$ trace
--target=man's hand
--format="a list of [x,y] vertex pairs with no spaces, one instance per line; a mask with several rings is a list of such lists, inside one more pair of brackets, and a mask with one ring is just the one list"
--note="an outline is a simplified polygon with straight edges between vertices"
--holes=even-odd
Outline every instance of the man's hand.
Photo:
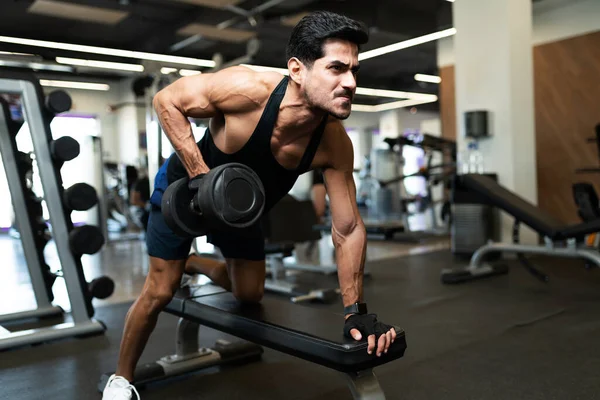
[[358,341],[362,340],[363,335],[367,336],[368,346],[367,350],[368,354],[372,354],[377,344],[377,355],[378,357],[387,352],[390,346],[396,339],[396,330],[391,326],[378,321],[376,314],[366,314],[362,315],[356,314],[347,315],[344,330],[345,336],[350,337]]

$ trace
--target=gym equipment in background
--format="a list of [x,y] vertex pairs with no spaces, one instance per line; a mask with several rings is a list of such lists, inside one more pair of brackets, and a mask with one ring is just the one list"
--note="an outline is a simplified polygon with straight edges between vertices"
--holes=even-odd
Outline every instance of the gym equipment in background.
[[294,255],[295,243],[316,241],[322,239],[319,231],[313,228],[317,222],[317,218],[312,201],[308,200],[303,201],[297,200],[290,195],[286,195],[263,217],[262,224],[266,239],[265,251],[267,255],[267,265],[269,277],[265,282],[265,290],[288,296],[293,303],[311,301],[330,302],[340,297],[336,280],[335,287],[327,288],[317,288],[296,283],[286,275],[292,272],[306,272],[329,275],[335,274],[337,270],[337,265],[314,265],[285,261]]
[[[233,361],[246,362],[257,359],[261,353],[260,345],[339,371],[346,381],[354,399],[384,399],[385,395],[373,371],[375,367],[403,357],[406,349],[405,332],[396,326],[397,338],[385,355],[378,357],[367,354],[367,341],[358,342],[344,337],[342,333],[343,317],[323,310],[297,306],[275,298],[264,298],[261,304],[250,305],[238,303],[231,293],[215,287],[204,286],[195,288],[189,287],[180,290],[166,308],[166,312],[180,317],[177,329],[177,354],[164,357],[156,362],[138,366],[134,374],[134,385],[140,385],[199,370],[211,366],[227,364]],[[198,348],[199,325],[204,325],[222,332],[247,340],[253,343],[235,343],[219,340],[214,349]],[[101,392],[112,372],[101,376],[98,388]]]
[[[501,209],[516,219],[513,230],[513,243],[489,243],[482,246],[473,254],[468,267],[457,270],[447,269],[442,272],[442,283],[456,283],[509,272],[505,265],[494,265],[483,262],[489,254],[509,252],[518,254],[520,260],[531,273],[542,281],[549,280],[544,274],[537,270],[524,258],[524,254],[541,254],[560,257],[581,258],[596,266],[600,266],[600,253],[597,249],[585,245],[583,238],[588,234],[600,231],[600,219],[573,225],[564,224],[542,210],[521,197],[500,185],[488,176],[476,174],[458,175],[456,184],[464,190],[475,193],[487,204]],[[520,223],[524,223],[544,237],[545,246],[518,244],[518,229]]]
[[[93,254],[99,251],[104,243],[104,237],[97,227],[89,225],[74,227],[69,214],[74,210],[84,211],[94,206],[98,200],[95,190],[88,185],[80,183],[64,190],[60,172],[64,163],[77,157],[79,153],[79,144],[72,138],[66,136],[53,140],[49,125],[55,114],[69,110],[71,106],[70,98],[65,91],[56,91],[45,96],[37,78],[33,74],[5,71],[0,81],[0,147],[24,253],[38,307],[34,310],[0,315],[0,324],[26,319],[62,315],[64,310],[52,305],[52,285],[57,277],[64,277],[71,306],[72,322],[66,322],[47,327],[13,332],[0,325],[0,350],[73,336],[79,336],[102,333],[105,329],[102,323],[93,319],[94,311],[91,299],[111,296],[115,284],[107,277],[98,278],[89,283],[86,280],[80,258],[83,254]],[[52,238],[55,242],[62,270],[54,275],[45,262],[43,249],[50,239],[46,223],[43,219],[41,201],[28,187],[27,176],[30,172],[30,159],[18,150],[15,138],[25,120],[28,124],[43,189],[43,197],[49,212]],[[9,106],[1,94],[20,96],[23,112],[24,121],[13,120]]]
[[[451,201],[452,201],[451,212],[453,217],[451,225],[451,250],[454,255],[471,257],[475,251],[489,242],[500,240],[500,213],[496,208],[486,203],[477,192],[466,190],[459,185],[452,184]],[[496,181],[498,177],[494,174],[487,174],[490,178]]]

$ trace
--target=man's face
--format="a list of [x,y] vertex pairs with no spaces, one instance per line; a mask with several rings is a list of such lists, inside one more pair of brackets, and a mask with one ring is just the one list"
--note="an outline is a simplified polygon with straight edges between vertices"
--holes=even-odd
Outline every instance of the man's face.
[[358,69],[358,48],[356,44],[340,39],[328,39],[323,44],[324,57],[316,60],[311,68],[307,69],[303,87],[304,95],[310,105],[324,110],[339,119],[347,119],[351,112],[351,106],[356,88],[356,76]]

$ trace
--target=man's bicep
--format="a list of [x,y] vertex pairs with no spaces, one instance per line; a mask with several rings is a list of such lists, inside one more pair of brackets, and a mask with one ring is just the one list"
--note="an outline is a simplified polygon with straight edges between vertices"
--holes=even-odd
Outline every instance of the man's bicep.
[[188,117],[199,118],[210,118],[214,116],[218,113],[218,109],[210,97],[214,83],[214,74],[203,74],[180,78],[159,92],[155,97],[154,102],[159,105],[166,106],[171,105],[177,109],[184,115]]
[[239,68],[230,68],[214,73],[209,73],[180,78],[164,90],[166,96],[170,98],[175,106],[186,116],[196,118],[209,118],[219,114],[244,111],[250,103],[244,95],[245,85],[249,85],[253,71]]

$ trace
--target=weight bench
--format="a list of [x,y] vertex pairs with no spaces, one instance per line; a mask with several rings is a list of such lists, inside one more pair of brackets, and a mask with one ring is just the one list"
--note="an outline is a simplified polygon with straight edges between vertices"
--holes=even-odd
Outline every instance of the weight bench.
[[267,243],[265,247],[266,261],[270,278],[265,279],[265,290],[276,293],[290,296],[290,300],[295,303],[310,301],[331,302],[338,298],[340,292],[339,288],[334,289],[332,288],[310,289],[306,290],[302,289],[300,285],[286,280],[286,273],[289,268],[284,263],[284,258],[292,256],[294,248],[294,243]]
[[540,254],[560,257],[581,258],[600,267],[600,254],[595,248],[587,246],[582,242],[586,234],[600,232],[600,219],[572,225],[564,224],[549,214],[516,194],[505,188],[487,176],[475,174],[466,174],[457,177],[455,184],[463,190],[468,190],[478,195],[484,203],[500,208],[515,218],[514,239],[518,243],[517,236],[519,223],[524,223],[544,237],[545,245],[523,245],[516,243],[490,243],[481,247],[473,254],[468,267],[459,270],[447,269],[442,271],[442,283],[456,283],[489,276],[508,273],[508,269],[505,265],[493,266],[483,262],[486,256],[491,253],[517,253],[520,257],[524,254]]
[[[180,317],[177,329],[177,351],[175,355],[164,357],[154,363],[139,366],[135,372],[133,383],[137,386],[213,366],[234,362],[257,360],[261,355],[263,346],[330,368],[339,371],[345,377],[354,399],[382,400],[386,398],[372,368],[402,357],[406,348],[405,333],[396,327],[397,339],[390,347],[388,353],[380,357],[367,354],[367,345],[365,341],[358,342],[345,338],[342,333],[343,317],[326,311],[297,306],[279,299],[265,298],[261,304],[247,305],[238,303],[230,292],[210,286],[182,288],[167,307],[166,312]],[[218,341],[214,349],[198,348],[198,331],[201,324],[251,342],[230,343],[225,341]],[[97,387],[101,391],[111,373],[104,374]]]

